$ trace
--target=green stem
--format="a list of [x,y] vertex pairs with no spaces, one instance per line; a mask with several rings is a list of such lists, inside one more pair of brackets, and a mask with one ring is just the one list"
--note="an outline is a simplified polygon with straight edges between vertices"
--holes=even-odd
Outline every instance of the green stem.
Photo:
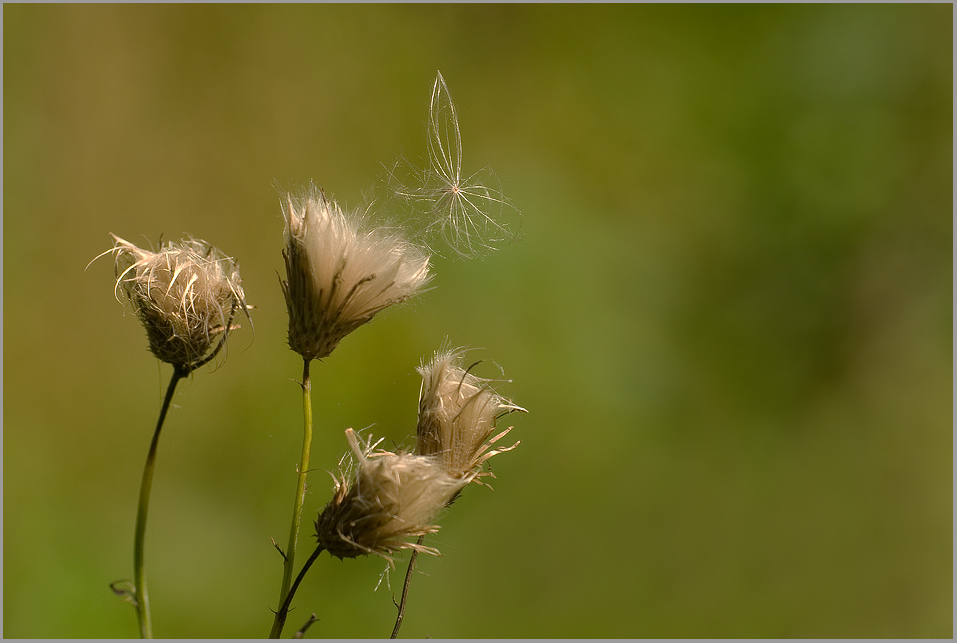
[[175,367],[163,402],[144,468],[140,491],[135,531],[134,550],[134,582],[137,614],[140,628],[141,638],[152,638],[152,626],[147,586],[144,567],[144,543],[151,488],[159,437],[177,384],[187,374],[177,367]]
[[290,588],[294,566],[294,562],[306,486],[306,477],[308,472],[312,438],[312,419],[310,369],[310,359],[304,358],[302,389],[303,393],[304,437],[292,521],[287,549],[284,553],[284,569],[279,599],[280,611],[277,611],[273,626],[269,638],[278,638],[281,633],[285,619],[285,611],[289,611],[287,597],[291,599]]

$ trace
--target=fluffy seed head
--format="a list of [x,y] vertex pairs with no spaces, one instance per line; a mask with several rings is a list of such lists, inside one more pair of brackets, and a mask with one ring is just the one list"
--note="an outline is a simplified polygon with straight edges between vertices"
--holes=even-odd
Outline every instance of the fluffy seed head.
[[374,315],[390,305],[406,300],[421,290],[429,282],[429,255],[393,231],[364,227],[361,215],[344,213],[335,202],[327,200],[322,191],[311,186],[299,197],[286,194],[286,219],[284,256],[287,279],[281,283],[289,315],[289,346],[307,360],[327,357],[346,335],[372,319]]
[[335,479],[334,497],[324,509],[316,522],[316,533],[320,546],[339,558],[349,558],[370,554],[379,555],[391,561],[389,554],[401,549],[413,549],[437,555],[437,550],[412,542],[420,536],[438,531],[433,522],[437,515],[453,496],[471,481],[471,477],[455,478],[433,457],[376,450],[377,443],[371,443],[371,439],[361,446],[353,429],[346,429],[346,436],[354,458],[352,474],[345,472]]
[[429,364],[424,364],[417,369],[423,379],[420,391],[417,429],[416,454],[438,457],[452,476],[471,476],[486,461],[493,456],[518,446],[491,449],[492,445],[508,433],[511,427],[494,436],[496,419],[513,411],[528,412],[502,396],[490,387],[490,381],[471,374],[463,365],[463,352],[459,350],[444,350],[436,353]]
[[179,243],[165,242],[157,253],[143,249],[112,234],[114,242],[116,292],[122,291],[134,308],[147,332],[150,348],[157,358],[173,365],[184,373],[188,373],[211,360],[224,345],[230,331],[239,327],[231,325],[238,311],[248,315],[237,262],[203,240],[188,239]]

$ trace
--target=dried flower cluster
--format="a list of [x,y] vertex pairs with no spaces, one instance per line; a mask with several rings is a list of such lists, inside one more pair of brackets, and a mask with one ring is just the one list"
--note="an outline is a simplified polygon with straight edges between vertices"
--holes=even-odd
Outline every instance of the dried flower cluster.
[[518,445],[490,450],[491,446],[509,432],[510,428],[493,436],[496,420],[507,413],[525,410],[497,394],[489,385],[489,381],[470,374],[462,365],[462,351],[439,351],[430,363],[419,368],[422,377],[415,453],[376,451],[370,440],[362,449],[352,429],[346,431],[355,464],[335,479],[334,497],[321,514],[315,526],[319,545],[341,559],[372,553],[386,557],[396,550],[408,548],[435,554],[436,550],[409,541],[439,529],[433,523],[436,517],[468,484],[483,474],[478,471],[488,459]]
[[353,429],[347,429],[346,434],[354,459],[354,474],[344,473],[336,481],[333,498],[321,513],[316,523],[317,538],[321,547],[340,558],[350,558],[368,554],[376,554],[391,560],[389,554],[401,549],[415,549],[435,554],[435,550],[409,541],[418,537],[439,530],[433,523],[438,513],[456,493],[471,481],[470,477],[452,477],[435,457],[375,450],[378,443],[372,444],[371,439],[361,447]]
[[[312,183],[298,194],[284,194],[284,278],[279,280],[289,315],[288,344],[303,360],[304,437],[288,548],[283,552],[283,579],[271,637],[280,636],[295,592],[308,569],[323,550],[341,559],[373,554],[389,560],[399,550],[413,550],[394,637],[401,622],[409,582],[418,551],[438,555],[437,549],[423,545],[423,536],[438,531],[437,518],[469,484],[491,474],[481,469],[490,458],[518,446],[494,447],[512,428],[496,432],[498,418],[523,409],[495,392],[491,380],[474,376],[463,364],[463,350],[442,349],[418,368],[423,380],[419,395],[415,447],[411,452],[382,450],[370,437],[362,442],[351,428],[344,431],[351,453],[340,463],[332,498],[314,522],[318,546],[292,582],[308,472],[312,435],[310,361],[329,356],[345,336],[373,319],[376,314],[421,292],[430,281],[431,258],[423,240],[440,235],[462,256],[475,256],[514,236],[499,218],[503,211],[518,212],[501,193],[486,186],[489,169],[463,176],[461,142],[456,110],[440,72],[432,88],[428,123],[429,165],[422,171],[414,170],[410,188],[393,172],[393,193],[426,220],[418,229],[404,221],[407,232],[373,223],[368,213],[344,211]],[[134,542],[134,580],[129,590],[118,590],[135,604],[143,638],[153,636],[143,557],[149,501],[159,436],[179,380],[216,357],[226,343],[238,313],[249,315],[237,262],[203,240],[164,243],[156,253],[113,235],[114,246],[102,255],[114,254],[117,298],[122,290],[146,329],[151,353],[174,367],[143,471]]]
[[496,421],[499,417],[515,411],[527,412],[498,394],[490,385],[490,380],[477,377],[463,367],[463,351],[445,350],[436,353],[430,363],[421,365],[418,370],[423,379],[420,391],[417,429],[416,454],[439,457],[451,475],[458,477],[470,475],[492,456],[510,450],[515,446],[490,450],[491,446],[510,431],[510,427],[493,437]]
[[311,186],[300,197],[287,196],[284,260],[287,278],[282,284],[289,315],[288,341],[291,348],[308,360],[322,358],[331,354],[342,338],[370,320],[384,308],[407,299],[421,290],[429,282],[429,256],[420,248],[404,239],[400,234],[380,228],[364,228],[361,215],[344,213],[335,202],[327,200],[322,191]]
[[156,252],[150,252],[114,235],[116,290],[122,290],[135,309],[147,332],[150,348],[156,357],[175,366],[181,373],[188,373],[211,360],[222,347],[230,331],[238,327],[231,325],[237,312],[248,313],[237,263],[203,240],[190,239],[177,243],[167,242]]

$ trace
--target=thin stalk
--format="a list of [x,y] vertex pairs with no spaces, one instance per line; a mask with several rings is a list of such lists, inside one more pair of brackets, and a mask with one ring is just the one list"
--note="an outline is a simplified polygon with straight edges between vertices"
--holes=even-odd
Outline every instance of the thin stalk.
[[299,586],[305,575],[324,548],[318,545],[316,549],[306,562],[288,592],[285,598],[276,614],[276,619],[270,638],[279,638],[287,617],[291,602]]
[[313,612],[310,617],[304,625],[294,634],[293,638],[298,639],[302,639],[307,629],[314,623],[319,620],[316,614]]
[[162,405],[144,468],[140,491],[135,531],[134,550],[134,572],[135,604],[139,623],[141,638],[152,638],[152,625],[147,585],[144,567],[144,544],[151,488],[160,433],[162,428],[176,387],[180,379],[187,375],[180,367],[175,367]]
[[[291,527],[287,549],[284,553],[284,567],[279,602],[280,606],[287,604],[287,597],[291,598],[290,589],[294,567],[294,563],[306,486],[306,479],[309,465],[312,437],[312,417],[310,371],[310,359],[304,358],[302,386],[303,396],[304,434],[300,465],[298,471],[298,479]],[[276,614],[270,637],[279,638],[285,619],[285,615],[282,606]]]
[[[407,598],[417,557],[418,553],[418,549],[413,549],[411,556],[403,587],[401,598],[398,606],[398,613],[396,622],[390,638],[393,639],[397,638],[397,635],[404,617]],[[424,536],[419,536],[418,543],[420,546],[424,540]]]

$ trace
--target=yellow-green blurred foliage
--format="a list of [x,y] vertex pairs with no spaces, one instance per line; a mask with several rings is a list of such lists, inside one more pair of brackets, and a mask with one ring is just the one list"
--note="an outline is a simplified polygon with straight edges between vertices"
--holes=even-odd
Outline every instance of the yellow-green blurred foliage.
[[[466,172],[491,165],[523,216],[522,240],[479,261],[436,259],[434,289],[355,332],[313,373],[316,429],[307,520],[326,503],[347,427],[364,428],[401,445],[413,431],[419,379],[413,368],[446,338],[498,363],[512,382],[501,389],[531,413],[507,418],[522,446],[494,459],[495,489],[469,488],[430,540],[445,556],[421,558],[402,635],[412,637],[948,637],[952,636],[952,5],[659,6],[5,5],[4,17],[4,636],[9,637],[128,637],[137,635],[134,611],[109,592],[109,582],[132,577],[132,540],[139,476],[170,369],[152,358],[136,317],[114,299],[111,260],[86,263],[110,246],[110,231],[139,244],[194,234],[238,259],[255,324],[233,334],[226,361],[183,382],[161,440],[146,549],[156,635],[166,637],[261,637],[268,633],[282,567],[269,539],[286,540],[301,438],[300,361],[285,345],[286,313],[279,286],[283,224],[278,191],[314,180],[345,206],[358,206],[395,156],[423,157],[430,83],[441,69],[459,111]],[[308,636],[387,637],[396,614],[377,559],[341,562],[322,556],[300,590],[289,628],[320,615]],[[405,566],[390,579],[397,592]]]

